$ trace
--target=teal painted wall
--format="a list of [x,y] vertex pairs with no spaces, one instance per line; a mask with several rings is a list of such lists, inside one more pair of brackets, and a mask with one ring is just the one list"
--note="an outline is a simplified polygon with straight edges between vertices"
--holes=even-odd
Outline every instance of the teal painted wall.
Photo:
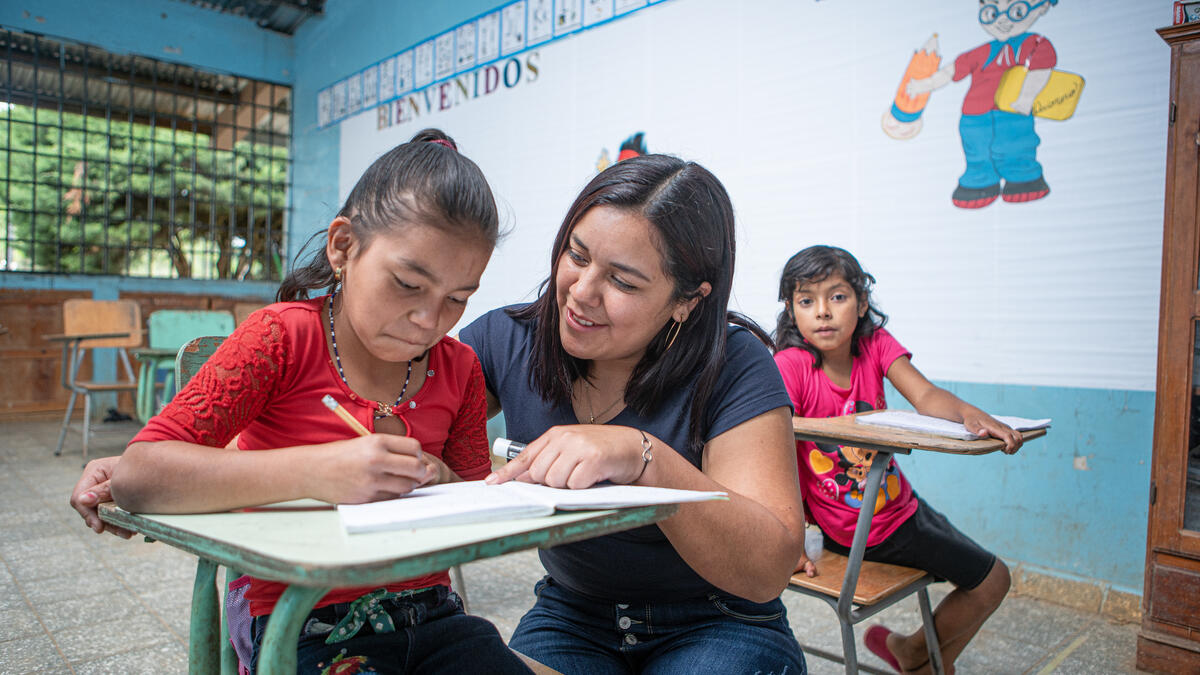
[[182,2],[135,0],[106,0],[99,2],[72,0],[7,0],[0,4],[0,25],[52,37],[61,37],[98,46],[115,53],[127,53],[285,84],[292,82],[292,41],[288,36],[260,29],[248,19],[198,8]]
[[[1054,419],[1048,435],[1025,445],[1017,454],[964,457],[919,452],[898,461],[917,491],[962,530],[1002,557],[1108,583],[1123,591],[1141,595],[1145,554],[1154,407],[1154,392],[936,382],[963,399],[993,413],[1035,418],[1048,417]],[[889,407],[912,409],[890,384],[887,392]]]
[[[247,19],[196,8],[180,2],[133,0],[106,0],[102,2],[83,2],[68,0],[10,0],[0,4],[0,26],[95,45],[113,53],[139,55],[257,79],[289,84],[292,78],[292,40],[286,36],[261,29]],[[159,292],[167,294],[212,295],[272,300],[276,283],[192,280],[188,279],[144,279],[113,276],[58,275],[5,273],[0,274],[0,289],[45,289],[90,291],[95,299],[115,299],[125,292]],[[111,379],[117,371],[116,354],[104,349],[95,362],[97,376]],[[98,416],[116,400],[112,395],[100,396],[95,407]]]
[[[288,36],[260,29],[248,19],[201,9],[180,2],[135,0],[107,0],[103,2],[80,2],[69,0],[14,0],[0,4],[0,26],[94,45],[115,53],[130,53],[205,69],[287,84],[292,82],[292,41]],[[115,298],[123,291],[178,293],[196,295],[214,293],[238,297],[271,299],[277,284],[256,282],[214,282],[186,279],[136,279],[113,276],[51,275],[0,273],[0,288],[92,290],[97,299]]]

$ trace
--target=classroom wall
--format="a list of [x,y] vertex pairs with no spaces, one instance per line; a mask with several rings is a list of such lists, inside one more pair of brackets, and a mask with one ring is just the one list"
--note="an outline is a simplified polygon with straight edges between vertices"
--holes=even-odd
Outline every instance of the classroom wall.
[[[286,84],[292,83],[292,41],[288,36],[260,29],[248,19],[197,8],[181,2],[130,0],[107,0],[103,2],[77,2],[70,0],[15,0],[0,4],[0,26],[94,45],[115,53],[130,53],[210,70]],[[116,299],[123,291],[136,292],[154,291],[192,295],[216,294],[237,297],[271,299],[277,284],[273,282],[242,282],[181,279],[150,279],[107,276],[0,273],[0,288],[29,289],[90,290],[97,299]]]
[[[459,0],[453,3],[401,2],[381,3],[370,0],[340,0],[326,4],[324,17],[301,24],[294,37],[295,70],[294,101],[309,103],[296,105],[294,116],[293,216],[288,243],[288,258],[294,259],[311,235],[327,226],[340,207],[344,194],[339,194],[340,128],[335,125],[318,129],[316,102],[318,91],[346,74],[391,55],[403,47],[428,37],[432,31],[440,30],[495,6],[494,0]],[[387,147],[377,147],[376,155],[382,153]]]
[[184,2],[133,0],[105,0],[101,2],[80,2],[76,0],[8,0],[0,5],[0,25],[42,35],[62,37],[99,46],[114,53],[129,53],[288,85],[293,80],[291,38],[282,34],[263,30],[247,19],[196,7]]
[[[0,26],[94,45],[115,53],[131,53],[210,70],[286,84],[292,82],[292,41],[287,36],[260,29],[251,21],[178,2],[133,0],[106,0],[102,2],[80,2],[69,0],[14,0],[0,3]],[[198,296],[211,295],[270,301],[278,284],[273,282],[130,278],[115,276],[25,274],[9,272],[0,274],[0,289],[88,291],[96,299],[115,299],[126,293],[156,293]],[[116,355],[103,349],[94,363],[98,378],[113,378],[117,371]],[[111,394],[101,396],[95,408],[98,416],[116,400]]]
[[[649,148],[698,160],[715,171],[731,192],[740,223],[735,305],[765,325],[775,324],[777,277],[787,255],[813,242],[850,248],[878,278],[878,300],[893,319],[889,327],[914,353],[914,363],[941,385],[995,413],[1054,418],[1051,435],[1027,445],[1019,455],[976,458],[923,455],[900,460],[919,492],[968,532],[1006,558],[1037,570],[1141,594],[1151,445],[1169,51],[1152,29],[1170,23],[1170,6],[1102,0],[1058,2],[1031,30],[1049,38],[1058,54],[1056,68],[1082,77],[1076,110],[1064,121],[1037,118],[1038,154],[1052,193],[1033,203],[997,202],[979,210],[955,207],[949,199],[965,163],[958,129],[968,82],[954,82],[930,96],[920,133],[903,141],[884,134],[881,124],[912,54],[935,32],[944,64],[989,40],[977,19],[978,3],[802,2],[727,3],[716,0],[670,0],[516,54],[527,77],[532,54],[537,77],[481,95],[472,70],[446,80],[317,130],[317,96],[348,77],[509,3],[473,2],[451,8],[415,8],[417,4],[332,3],[327,18],[304,25],[297,35],[297,190],[294,234],[322,228],[368,162],[426,125],[445,128],[489,176],[511,233],[497,251],[463,323],[492,307],[530,298],[550,266],[546,254],[560,219],[576,192],[632,132],[645,131]],[[336,59],[323,46],[342,45]],[[891,406],[906,407],[894,391]]]
[[[729,188],[741,223],[735,304],[766,326],[775,323],[777,276],[787,255],[813,242],[849,247],[879,279],[879,297],[896,335],[914,352],[914,363],[938,383],[990,411],[1055,419],[1051,434],[1010,457],[963,458],[924,454],[900,460],[919,492],[969,533],[1011,561],[1141,594],[1151,443],[1169,53],[1152,29],[1170,22],[1167,3],[1060,2],[1032,29],[1052,39],[1060,67],[1087,81],[1073,118],[1060,122],[1038,119],[1039,151],[1052,192],[1039,202],[960,210],[948,200],[963,163],[958,126],[966,83],[954,83],[931,96],[919,135],[903,141],[884,136],[880,126],[910,56],[935,31],[946,61],[988,40],[975,20],[976,3],[812,1],[738,4],[706,0],[669,0],[535,48],[540,78],[440,109],[437,104],[383,129],[375,110],[318,129],[318,93],[354,73],[502,5],[493,0],[439,3],[338,0],[289,39],[258,30],[253,23],[176,3],[108,2],[94,16],[63,0],[0,7],[0,24],[173,60],[167,48],[180,48],[182,62],[290,83],[295,87],[293,213],[288,239],[289,257],[331,218],[353,181],[371,159],[424,126],[441,126],[455,136],[491,179],[510,233],[499,248],[463,323],[489,308],[529,298],[547,270],[550,239],[573,196],[627,135],[645,130],[650,149],[694,158],[713,169]],[[0,274],[0,286],[71,287],[91,280]],[[103,280],[94,287],[106,294],[145,280]],[[893,391],[892,407],[905,407]]]

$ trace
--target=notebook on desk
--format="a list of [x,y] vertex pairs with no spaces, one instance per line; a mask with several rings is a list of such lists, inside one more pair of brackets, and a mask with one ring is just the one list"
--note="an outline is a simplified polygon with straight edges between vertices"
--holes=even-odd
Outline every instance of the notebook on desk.
[[551,515],[557,510],[589,510],[728,499],[725,493],[623,485],[606,485],[578,490],[562,489],[513,481],[497,485],[488,485],[479,480],[444,484],[418,489],[401,498],[365,504],[337,506],[344,529],[350,534],[377,531],[462,524]]
[[[860,415],[855,418],[857,423],[862,424],[897,428],[965,440],[977,440],[987,436],[969,432],[963,424],[935,417],[923,415],[910,411],[888,410],[865,415]],[[1032,419],[1010,416],[993,416],[999,421],[1018,431],[1025,431],[1049,427],[1051,418]]]

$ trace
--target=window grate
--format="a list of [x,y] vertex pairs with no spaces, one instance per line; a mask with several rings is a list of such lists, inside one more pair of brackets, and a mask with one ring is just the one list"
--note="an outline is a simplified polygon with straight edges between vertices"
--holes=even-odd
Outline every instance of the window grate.
[[0,78],[0,172],[1,271],[97,274],[165,278],[277,280],[281,277],[290,185],[291,89],[284,85],[215,73],[138,56],[113,54],[98,48],[0,28]]

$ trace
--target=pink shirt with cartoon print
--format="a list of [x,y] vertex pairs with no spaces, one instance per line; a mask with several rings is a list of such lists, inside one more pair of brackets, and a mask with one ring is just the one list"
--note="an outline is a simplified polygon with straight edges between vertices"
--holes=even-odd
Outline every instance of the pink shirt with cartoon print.
[[[858,341],[858,355],[853,358],[850,389],[844,389],[833,383],[820,368],[813,368],[813,356],[800,348],[789,348],[776,353],[775,360],[797,415],[803,417],[833,417],[864,411],[886,408],[883,380],[889,367],[898,357],[912,355],[881,327],[871,335]],[[807,514],[833,540],[847,547],[851,545],[864,486],[874,453],[856,448],[796,441],[800,484]],[[867,543],[871,547],[882,542],[916,511],[917,505],[910,485],[893,460],[886,469],[879,496],[875,499],[875,511]]]

